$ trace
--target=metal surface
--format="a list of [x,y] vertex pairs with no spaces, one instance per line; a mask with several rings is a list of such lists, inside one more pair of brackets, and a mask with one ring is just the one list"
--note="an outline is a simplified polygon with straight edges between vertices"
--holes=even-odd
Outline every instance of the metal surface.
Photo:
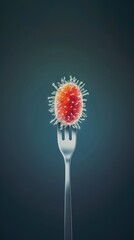
[[71,160],[73,154],[76,146],[77,132],[78,131],[70,126],[67,127],[62,129],[61,131],[60,126],[60,122],[57,126],[57,139],[59,148],[63,156],[65,165],[65,184],[64,203],[64,240],[72,240],[73,236],[72,235],[72,212],[71,193],[71,180],[70,176]]

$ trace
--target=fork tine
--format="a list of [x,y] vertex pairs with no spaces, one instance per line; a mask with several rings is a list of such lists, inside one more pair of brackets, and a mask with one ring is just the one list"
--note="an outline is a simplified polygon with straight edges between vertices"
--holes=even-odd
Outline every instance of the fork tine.
[[72,141],[74,139],[75,140],[76,139],[77,129],[72,127]]
[[57,126],[57,135],[59,140],[62,139],[62,132],[60,128],[60,123],[58,123]]
[[67,126],[64,130],[65,135],[65,139],[69,139],[69,126]]

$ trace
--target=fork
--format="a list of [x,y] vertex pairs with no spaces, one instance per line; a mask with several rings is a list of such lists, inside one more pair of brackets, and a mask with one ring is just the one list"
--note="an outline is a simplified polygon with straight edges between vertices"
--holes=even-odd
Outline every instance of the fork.
[[65,165],[65,183],[64,202],[64,240],[72,240],[72,213],[71,194],[71,180],[70,176],[71,160],[73,154],[76,147],[77,132],[76,128],[74,128],[71,126],[63,127],[63,129],[61,129],[60,124],[59,122],[57,125],[57,138],[59,149],[63,156]]

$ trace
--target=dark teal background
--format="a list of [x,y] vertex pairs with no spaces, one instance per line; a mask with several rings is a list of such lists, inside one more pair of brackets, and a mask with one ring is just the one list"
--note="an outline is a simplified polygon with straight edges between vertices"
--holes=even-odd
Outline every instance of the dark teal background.
[[133,10],[131,4],[126,1],[101,1],[6,1],[1,5],[2,19],[2,42],[1,46],[2,60],[1,81],[2,85],[1,90],[1,134],[2,138],[1,151],[1,173],[0,177],[1,183],[1,217],[2,223],[1,240],[49,240],[53,239],[63,240],[63,213],[64,191],[64,162],[58,148],[56,138],[56,127],[49,124],[52,115],[48,112],[48,105],[47,98],[53,90],[52,83],[58,81],[64,76],[72,75],[86,83],[85,87],[89,92],[87,107],[87,113],[88,117],[78,132],[77,148],[73,157],[71,173],[72,181],[73,229],[74,240],[125,240],[132,239],[132,211],[133,203],[132,166],[130,162],[133,158],[132,151],[132,119],[133,71],[132,67],[133,47]]

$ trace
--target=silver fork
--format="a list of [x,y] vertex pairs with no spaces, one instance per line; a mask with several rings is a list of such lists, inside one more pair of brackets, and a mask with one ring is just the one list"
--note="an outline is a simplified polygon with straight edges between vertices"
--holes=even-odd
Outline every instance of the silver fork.
[[[71,159],[74,152],[76,146],[77,130],[72,127],[67,126],[65,129],[64,127],[62,131],[60,128],[60,123],[58,123],[57,126],[57,139],[59,148],[63,156],[65,165],[65,184],[64,203],[64,240],[72,240],[72,213],[71,194],[71,180],[70,175]],[[70,127],[70,132],[69,130]]]

